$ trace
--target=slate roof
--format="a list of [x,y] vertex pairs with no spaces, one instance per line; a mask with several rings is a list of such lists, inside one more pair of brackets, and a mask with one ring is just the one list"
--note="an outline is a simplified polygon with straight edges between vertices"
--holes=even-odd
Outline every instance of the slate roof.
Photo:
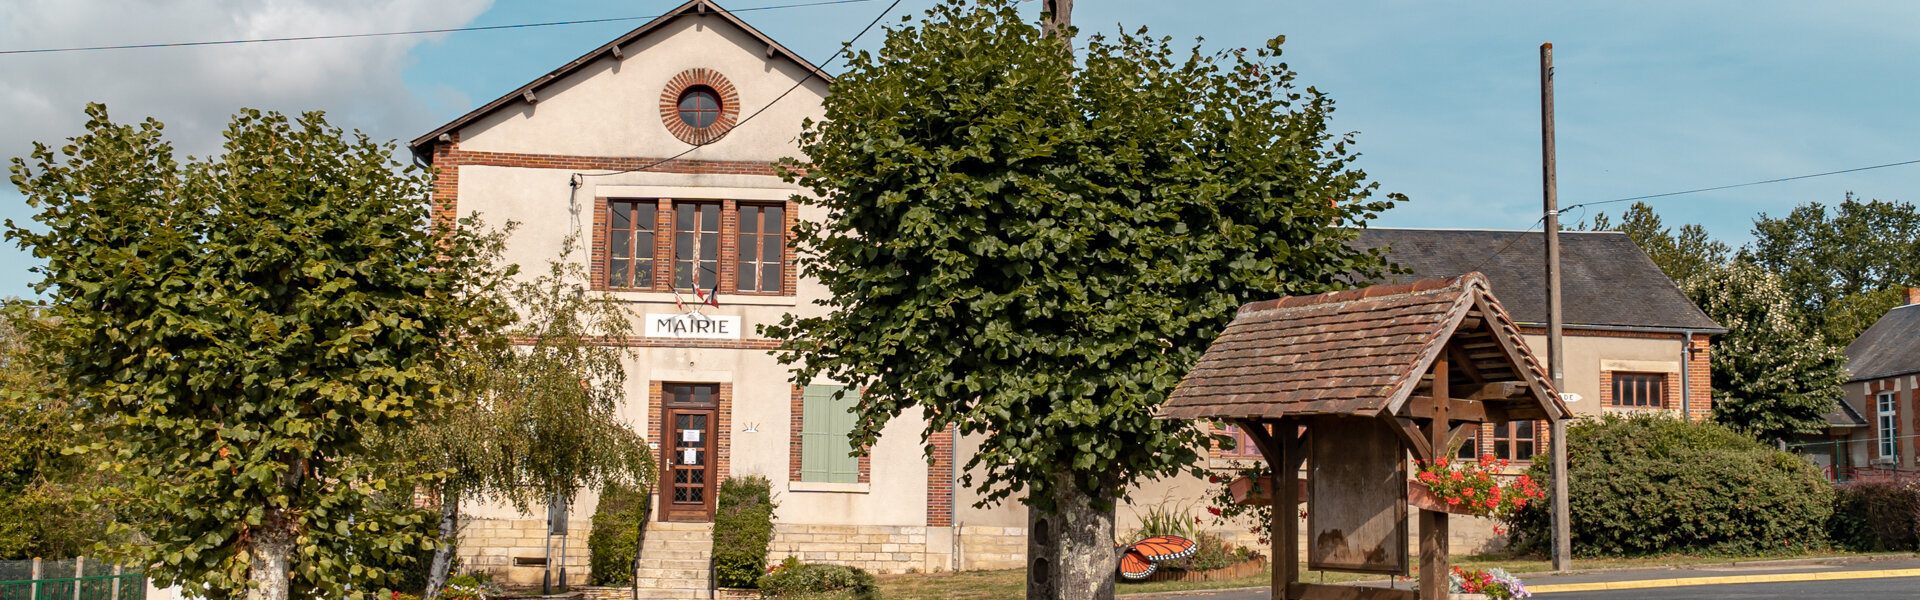
[[[1622,232],[1561,232],[1563,315],[1566,324],[1704,331],[1717,334],[1725,331],[1687,298],[1653,261]],[[1481,272],[1501,294],[1515,319],[1526,324],[1545,324],[1544,237],[1540,232],[1424,229],[1369,229],[1362,230],[1352,246],[1368,249],[1386,247],[1391,261],[1411,270],[1410,274],[1389,277],[1385,283],[1440,277],[1451,277],[1472,271]]]
[[1892,309],[1878,320],[1845,349],[1851,382],[1920,372],[1920,304],[1909,304]]
[[1845,400],[1841,399],[1836,402],[1836,407],[1824,416],[1830,428],[1864,428],[1868,426],[1868,421],[1861,415]]
[[1162,418],[1214,419],[1275,418],[1285,415],[1393,415],[1423,384],[1432,386],[1426,375],[1449,339],[1473,340],[1469,365],[1450,364],[1455,371],[1470,368],[1488,381],[1523,381],[1530,396],[1507,408],[1517,418],[1565,414],[1567,408],[1560,402],[1544,369],[1526,348],[1513,322],[1488,291],[1487,279],[1476,272],[1449,279],[1433,279],[1245,304],[1162,407]]

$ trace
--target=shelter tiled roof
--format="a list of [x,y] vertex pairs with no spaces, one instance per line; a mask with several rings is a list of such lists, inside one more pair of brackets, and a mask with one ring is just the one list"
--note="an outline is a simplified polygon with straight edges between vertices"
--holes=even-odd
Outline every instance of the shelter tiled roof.
[[1245,304],[1163,406],[1162,417],[1219,419],[1276,418],[1285,415],[1341,414],[1376,415],[1397,413],[1410,395],[1431,394],[1430,367],[1451,339],[1459,339],[1463,351],[1449,364],[1451,381],[1521,382],[1528,397],[1495,399],[1515,418],[1534,418],[1566,414],[1544,370],[1526,347],[1512,319],[1489,292],[1486,278],[1476,272],[1458,276]]

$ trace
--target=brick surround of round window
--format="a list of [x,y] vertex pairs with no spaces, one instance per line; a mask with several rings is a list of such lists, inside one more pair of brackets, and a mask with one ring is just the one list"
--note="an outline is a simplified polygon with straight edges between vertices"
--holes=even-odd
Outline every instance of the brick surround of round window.
[[[735,87],[723,76],[716,71],[704,68],[697,68],[684,71],[670,79],[663,92],[660,101],[660,109],[663,126],[677,138],[687,143],[697,145],[713,142],[725,133],[737,122],[739,114],[739,98]],[[719,99],[720,111],[717,119],[710,126],[699,128],[693,127],[684,121],[679,113],[680,98],[687,90],[697,86],[703,86],[713,90]]]

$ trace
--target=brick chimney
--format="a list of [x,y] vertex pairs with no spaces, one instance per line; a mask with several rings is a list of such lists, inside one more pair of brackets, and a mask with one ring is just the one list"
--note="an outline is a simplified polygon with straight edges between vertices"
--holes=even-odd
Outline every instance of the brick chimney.
[[1905,304],[1910,305],[1920,304],[1920,287],[1907,287],[1905,294]]

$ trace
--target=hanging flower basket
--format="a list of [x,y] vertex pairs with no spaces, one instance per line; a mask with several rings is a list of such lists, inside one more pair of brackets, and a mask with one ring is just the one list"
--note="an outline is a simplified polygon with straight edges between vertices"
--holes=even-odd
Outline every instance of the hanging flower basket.
[[1466,514],[1494,518],[1505,517],[1523,508],[1530,502],[1544,497],[1544,493],[1529,476],[1523,474],[1509,480],[1503,473],[1510,463],[1485,455],[1480,461],[1450,461],[1444,458],[1419,462],[1413,479],[1409,480],[1409,504],[1423,509],[1454,514]]
[[[1236,504],[1243,505],[1267,505],[1272,504],[1271,479],[1266,477],[1257,478],[1242,476],[1230,482],[1228,488]],[[1305,503],[1307,495],[1307,479],[1303,477],[1297,480],[1298,490],[1296,497],[1299,503]]]
[[1408,485],[1408,503],[1409,507],[1422,510],[1452,514],[1467,515],[1475,514],[1474,510],[1459,504],[1450,504],[1433,493],[1426,484],[1416,480],[1409,480]]

